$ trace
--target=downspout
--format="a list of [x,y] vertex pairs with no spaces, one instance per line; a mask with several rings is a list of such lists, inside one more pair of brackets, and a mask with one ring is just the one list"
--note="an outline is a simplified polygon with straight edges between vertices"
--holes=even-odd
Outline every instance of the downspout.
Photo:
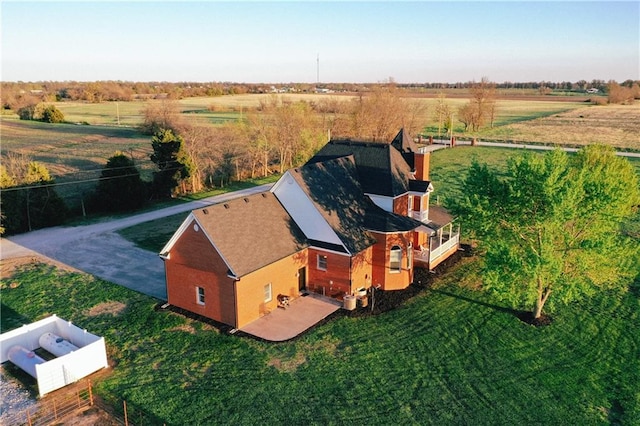
[[234,311],[235,319],[235,327],[233,328],[238,328],[239,326],[238,313],[239,306],[238,308],[237,289],[237,282],[240,280],[234,277],[233,282],[233,286],[235,313]]
[[355,294],[353,292],[353,269],[352,271],[353,263],[353,256],[350,255],[349,275],[349,294],[351,295]]

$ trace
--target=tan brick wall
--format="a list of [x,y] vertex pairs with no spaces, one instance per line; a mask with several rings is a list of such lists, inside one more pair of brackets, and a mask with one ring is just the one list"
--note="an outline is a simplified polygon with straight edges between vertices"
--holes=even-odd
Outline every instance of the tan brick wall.
[[[299,295],[298,286],[298,270],[306,265],[307,259],[306,249],[299,253],[283,259],[242,277],[236,284],[238,304],[238,329],[277,308],[278,304],[277,295],[285,295],[294,298]],[[271,282],[271,301],[265,301],[265,294],[264,287]]]

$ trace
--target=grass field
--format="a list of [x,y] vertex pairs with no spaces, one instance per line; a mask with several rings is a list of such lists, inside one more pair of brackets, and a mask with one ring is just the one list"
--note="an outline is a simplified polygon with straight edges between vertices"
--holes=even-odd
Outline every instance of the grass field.
[[493,129],[486,129],[479,132],[478,137],[520,142],[539,142],[564,145],[582,146],[592,144],[605,144],[624,149],[640,150],[640,102],[636,102],[632,105],[620,105],[586,106],[544,115],[530,120],[520,120],[516,115],[512,123],[507,123]]
[[442,278],[433,289],[414,298],[400,309],[373,317],[339,317],[288,343],[271,344],[222,333],[209,325],[166,311],[155,311],[157,301],[84,274],[66,273],[41,264],[28,267],[2,280],[2,327],[4,331],[54,313],[106,338],[112,374],[95,384],[99,395],[118,406],[118,399],[125,399],[130,412],[139,408],[153,415],[156,422],[170,424],[381,424],[463,424],[486,425],[539,424],[638,424],[640,420],[640,367],[638,359],[640,317],[639,294],[632,292],[608,292],[553,312],[553,324],[539,329],[526,324],[486,294],[472,290],[477,276],[474,262],[465,261]]
[[[151,172],[155,166],[149,159],[152,149],[149,136],[143,135],[134,128],[109,126],[92,126],[68,124],[52,124],[8,118],[3,118],[1,126],[2,146],[2,153],[22,154],[44,164],[59,185],[56,189],[69,208],[79,210],[82,199],[88,196],[94,189],[101,172],[107,161],[116,151],[120,151],[132,157],[138,166],[144,178],[151,179]],[[71,185],[70,182],[78,182]]]
[[[640,293],[640,281],[628,290],[611,291],[555,309],[551,326],[536,328],[521,322],[510,308],[478,289],[480,281],[478,266],[473,258],[465,258],[427,290],[396,310],[372,317],[339,316],[293,341],[275,344],[227,334],[207,324],[156,308],[156,300],[84,274],[64,272],[46,265],[31,265],[10,275],[3,273],[1,329],[5,331],[54,313],[106,338],[112,373],[95,384],[98,394],[118,407],[124,398],[130,412],[137,409],[148,413],[149,424],[375,424],[462,424],[485,425],[543,424],[640,424]],[[465,168],[474,158],[500,168],[513,150],[463,147],[438,151],[432,155],[431,177],[438,195],[455,193]],[[149,244],[165,244],[150,238],[161,233],[156,222],[126,230]]]

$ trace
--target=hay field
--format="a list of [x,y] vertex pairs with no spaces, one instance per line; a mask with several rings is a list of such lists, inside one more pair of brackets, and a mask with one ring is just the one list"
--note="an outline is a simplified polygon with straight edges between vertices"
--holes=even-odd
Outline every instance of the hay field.
[[586,145],[600,143],[623,149],[640,150],[640,102],[636,101],[633,105],[622,105],[586,106],[531,120],[519,122],[483,131],[479,136],[483,138],[499,139],[518,142],[538,142],[555,144]]

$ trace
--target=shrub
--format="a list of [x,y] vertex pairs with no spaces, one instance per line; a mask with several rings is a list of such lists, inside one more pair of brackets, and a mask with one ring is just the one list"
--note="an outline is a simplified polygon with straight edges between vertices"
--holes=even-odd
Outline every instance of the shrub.
[[42,111],[40,121],[51,123],[61,123],[65,121],[63,113],[53,105],[47,105]]

